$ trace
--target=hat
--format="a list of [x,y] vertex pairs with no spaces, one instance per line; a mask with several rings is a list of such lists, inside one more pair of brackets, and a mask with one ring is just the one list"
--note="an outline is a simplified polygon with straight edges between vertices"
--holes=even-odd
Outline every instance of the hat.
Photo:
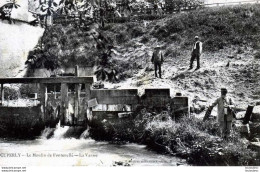
[[9,0],[1,0],[0,3],[0,8],[7,4],[11,4],[13,2]]
[[221,88],[221,92],[227,93],[228,92],[226,88]]
[[195,39],[199,39],[199,36],[195,36]]

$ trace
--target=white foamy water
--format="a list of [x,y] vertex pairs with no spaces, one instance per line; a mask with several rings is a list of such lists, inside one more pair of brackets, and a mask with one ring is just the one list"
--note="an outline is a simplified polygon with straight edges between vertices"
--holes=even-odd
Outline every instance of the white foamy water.
[[55,139],[62,139],[65,133],[69,130],[69,126],[65,126],[61,127],[60,122],[59,120],[59,123],[58,123],[54,132],[54,134],[52,138]]
[[[93,140],[89,139],[59,139],[61,140],[51,139],[47,140],[43,139],[37,139],[39,140],[23,141],[0,141],[0,166],[112,166],[116,162],[121,162],[128,163],[132,166],[176,166],[177,163],[185,163],[180,159],[164,155],[161,155],[151,151],[146,150],[144,146],[135,144],[117,145],[109,144],[106,142],[97,142]],[[15,157],[9,157],[11,156],[17,156]]]
[[80,139],[85,139],[89,137],[89,129],[87,129],[81,134]]

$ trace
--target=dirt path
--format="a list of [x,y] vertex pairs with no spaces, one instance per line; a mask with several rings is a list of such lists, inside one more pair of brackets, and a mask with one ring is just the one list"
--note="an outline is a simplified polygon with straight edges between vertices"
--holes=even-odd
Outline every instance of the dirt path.
[[[174,58],[170,58],[162,65],[162,79],[156,78],[154,77],[153,64],[149,62],[150,56],[140,57],[144,60],[137,60],[141,63],[146,62],[142,65],[142,69],[133,71],[133,77],[116,84],[105,83],[105,86],[109,88],[138,88],[141,95],[143,92],[144,88],[171,88],[171,96],[174,96],[178,92],[185,96],[189,96],[192,103],[195,100],[204,100],[200,104],[207,106],[211,104],[220,94],[220,88],[225,87],[229,89],[229,96],[233,98],[239,108],[246,108],[248,104],[259,100],[260,96],[259,92],[260,72],[260,60],[254,59],[253,54],[253,50],[249,49],[245,50],[243,54],[236,54],[232,56],[233,48],[226,48],[226,49],[213,53],[204,53],[201,58],[201,67],[199,70],[195,70],[196,66],[196,61],[195,61],[193,70],[188,70],[189,66],[189,58],[190,60],[189,52],[184,52],[178,57]],[[151,48],[145,48],[142,46],[134,50],[126,56],[128,61],[134,56],[138,56],[137,52],[144,51],[151,55]],[[124,51],[119,52],[123,53]]]

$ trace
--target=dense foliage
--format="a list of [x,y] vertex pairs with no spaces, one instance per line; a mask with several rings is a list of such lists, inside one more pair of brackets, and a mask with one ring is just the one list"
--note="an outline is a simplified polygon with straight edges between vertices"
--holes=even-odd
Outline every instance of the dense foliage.
[[145,144],[150,148],[157,151],[184,158],[191,164],[196,165],[224,166],[229,165],[235,166],[256,165],[258,161],[256,153],[248,149],[247,150],[248,142],[240,138],[242,137],[234,130],[229,140],[222,140],[219,136],[218,130],[219,126],[214,120],[203,122],[200,119],[184,117],[177,121],[172,121],[171,118],[162,118],[160,114],[154,116],[148,113],[136,115],[138,116],[132,120],[121,119],[120,122],[114,122],[110,120],[104,120],[101,122],[95,121],[91,123],[90,136],[98,140],[107,140],[117,144],[122,144],[126,142],[135,142]]

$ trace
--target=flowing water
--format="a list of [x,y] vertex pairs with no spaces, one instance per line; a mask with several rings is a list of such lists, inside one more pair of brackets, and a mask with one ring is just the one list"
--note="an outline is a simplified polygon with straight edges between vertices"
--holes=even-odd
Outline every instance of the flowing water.
[[146,149],[144,145],[132,144],[117,145],[106,142],[98,142],[89,138],[88,137],[88,129],[81,134],[80,139],[70,138],[63,138],[64,134],[69,130],[69,127],[61,127],[57,125],[56,129],[47,128],[42,132],[42,136],[34,140],[22,140],[8,141],[0,138],[0,166],[113,166],[117,165],[144,166],[166,166],[187,165],[184,160],[174,157],[160,154]]

